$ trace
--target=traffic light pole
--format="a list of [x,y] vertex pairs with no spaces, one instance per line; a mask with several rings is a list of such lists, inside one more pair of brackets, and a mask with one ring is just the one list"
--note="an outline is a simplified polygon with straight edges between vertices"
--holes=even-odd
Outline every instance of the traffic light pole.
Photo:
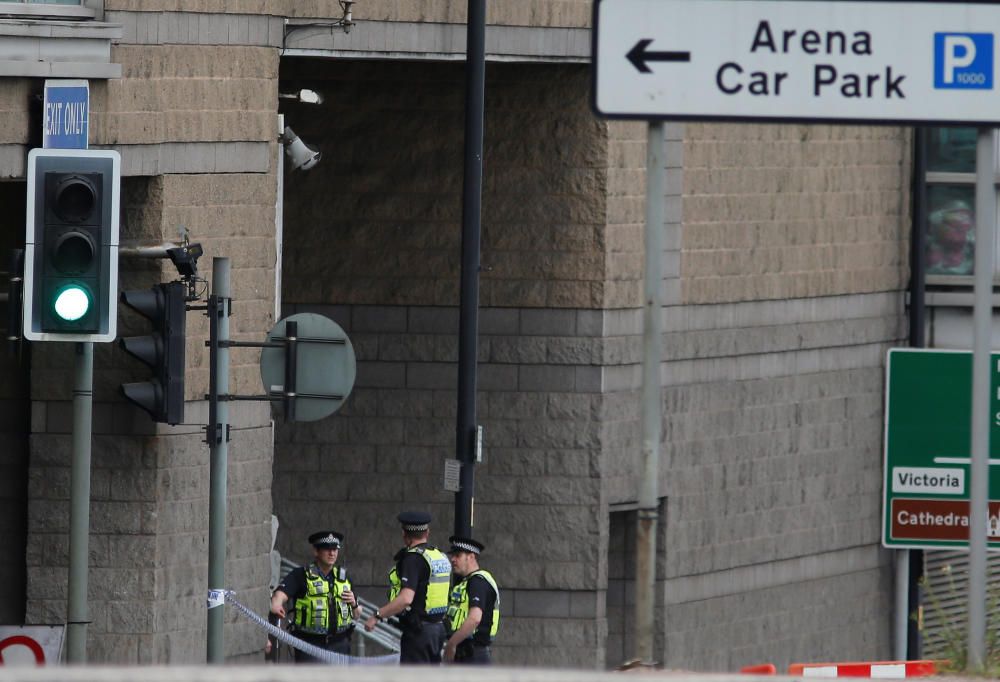
[[89,519],[92,419],[93,342],[80,342],[76,344],[73,398],[73,415],[69,553],[69,571],[67,625],[67,662],[81,664],[86,662],[86,650],[88,615]]
[[224,600],[221,596],[225,586],[227,503],[227,473],[229,417],[227,400],[220,400],[220,395],[229,395],[229,318],[231,297],[230,282],[230,258],[216,257],[213,261],[212,294],[208,301],[210,360],[209,420],[207,428],[207,438],[210,449],[209,554],[208,576],[209,598],[207,621],[207,663],[218,664],[224,663]]

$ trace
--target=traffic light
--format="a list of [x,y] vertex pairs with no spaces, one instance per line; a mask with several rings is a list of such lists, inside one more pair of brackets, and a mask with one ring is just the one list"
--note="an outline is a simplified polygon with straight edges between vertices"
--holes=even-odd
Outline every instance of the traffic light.
[[121,295],[122,302],[153,322],[153,334],[146,336],[121,338],[120,344],[123,349],[153,369],[154,375],[150,381],[121,384],[121,391],[126,399],[148,412],[155,422],[174,424],[182,423],[184,416],[184,383],[185,361],[186,301],[187,287],[182,281],[156,285],[152,289],[123,291]]
[[120,184],[120,158],[117,152],[108,150],[32,149],[28,157],[23,322],[24,338],[35,341],[112,341],[116,337]]

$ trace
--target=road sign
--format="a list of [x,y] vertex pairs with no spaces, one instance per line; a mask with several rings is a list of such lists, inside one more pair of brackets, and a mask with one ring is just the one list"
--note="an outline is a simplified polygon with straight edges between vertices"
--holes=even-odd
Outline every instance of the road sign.
[[[971,410],[972,352],[917,349],[891,349],[888,355],[887,367],[884,476],[883,487],[883,544],[888,547],[934,548],[951,547],[968,547],[971,439]],[[1000,352],[991,354],[991,418],[990,430],[988,547],[1000,550],[1000,390]]]
[[1000,5],[951,2],[895,2],[784,0],[597,0],[594,5],[593,104],[598,114],[618,118],[655,118],[835,122],[992,124],[1000,120],[996,104],[1000,73],[996,67],[1000,45]]
[[64,637],[64,626],[40,625],[28,626],[0,625],[0,667],[19,666],[57,665],[61,662]]
[[89,98],[89,83],[85,80],[46,80],[44,86],[43,123],[43,148],[80,149],[88,149],[90,103]]
[[[266,393],[285,397],[286,411],[292,421],[313,421],[326,417],[339,409],[352,390],[356,374],[356,360],[352,344],[343,329],[329,318],[314,313],[299,313],[280,320],[267,335],[266,342],[276,347],[266,347],[261,351],[260,365],[263,384]],[[294,332],[286,333],[290,323],[294,324]]]

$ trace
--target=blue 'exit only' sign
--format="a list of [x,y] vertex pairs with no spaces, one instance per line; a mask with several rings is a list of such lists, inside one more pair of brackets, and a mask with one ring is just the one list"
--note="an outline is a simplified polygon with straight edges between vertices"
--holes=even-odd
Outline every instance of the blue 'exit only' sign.
[[46,80],[44,88],[43,123],[43,148],[52,149],[87,149],[89,140],[89,116],[90,112],[89,91],[89,83],[85,80]]

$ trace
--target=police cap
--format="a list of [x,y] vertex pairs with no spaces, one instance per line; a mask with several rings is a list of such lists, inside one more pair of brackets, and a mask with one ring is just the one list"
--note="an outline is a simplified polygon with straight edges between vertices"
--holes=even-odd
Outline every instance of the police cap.
[[415,511],[404,511],[398,515],[397,519],[402,525],[404,531],[413,532],[420,532],[429,530],[429,525],[432,519],[430,513]]
[[330,530],[315,532],[309,536],[308,540],[310,544],[317,548],[340,548],[344,537],[343,534]]
[[448,539],[451,544],[450,553],[461,552],[466,552],[478,555],[486,548],[483,544],[471,538],[459,536],[452,536]]

